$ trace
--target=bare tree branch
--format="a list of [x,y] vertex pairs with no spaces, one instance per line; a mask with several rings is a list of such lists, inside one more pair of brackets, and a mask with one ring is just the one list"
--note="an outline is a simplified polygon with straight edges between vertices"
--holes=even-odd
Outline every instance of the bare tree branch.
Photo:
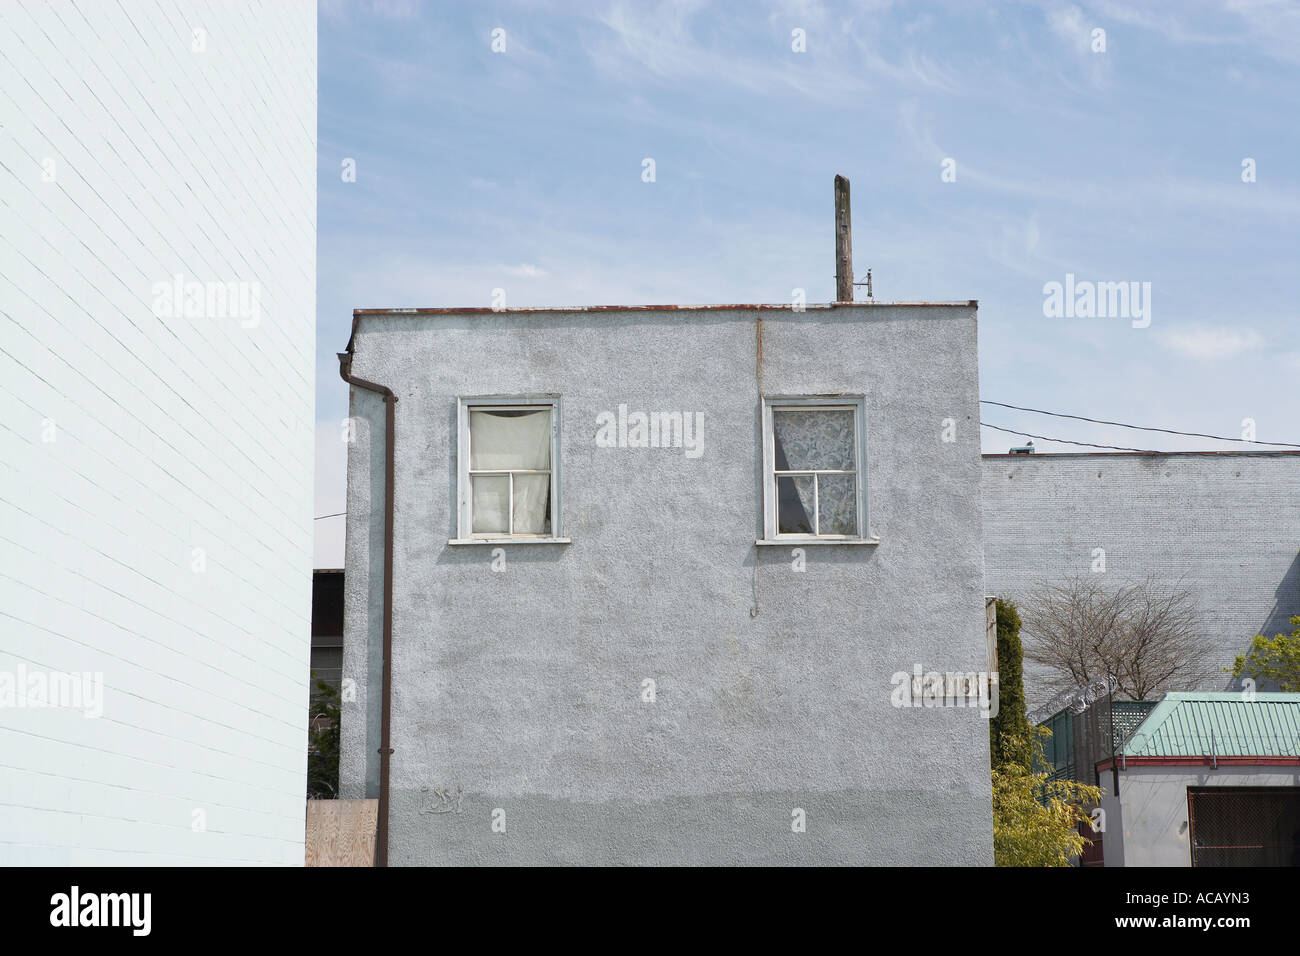
[[1180,585],[1162,586],[1152,577],[1107,586],[1097,575],[1080,575],[1058,584],[1041,584],[1029,598],[1021,601],[1026,658],[1051,670],[1053,690],[1082,687],[1101,680],[1116,695],[1136,700],[1149,699],[1169,690],[1190,689],[1210,678],[1210,645],[1206,638],[1203,615],[1194,593]]

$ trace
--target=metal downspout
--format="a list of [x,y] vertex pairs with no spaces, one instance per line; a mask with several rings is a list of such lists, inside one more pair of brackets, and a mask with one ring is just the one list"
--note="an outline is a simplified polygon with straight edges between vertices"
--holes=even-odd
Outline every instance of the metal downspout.
[[393,557],[395,429],[395,406],[397,398],[390,388],[351,376],[352,356],[350,351],[338,354],[341,378],[351,385],[383,395],[386,408],[384,550],[384,599],[381,707],[380,776],[375,849],[375,868],[388,866],[391,738],[391,690]]

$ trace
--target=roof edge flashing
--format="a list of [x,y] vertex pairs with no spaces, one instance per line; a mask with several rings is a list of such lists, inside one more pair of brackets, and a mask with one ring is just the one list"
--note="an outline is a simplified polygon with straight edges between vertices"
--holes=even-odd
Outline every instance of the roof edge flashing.
[[796,312],[810,310],[937,307],[948,308],[978,308],[978,299],[945,301],[884,301],[878,300],[845,302],[807,303],[797,307],[791,303],[599,305],[493,308],[489,307],[436,307],[358,308],[353,310],[353,316],[381,315],[496,314],[521,314],[544,313],[692,311],[755,310]]

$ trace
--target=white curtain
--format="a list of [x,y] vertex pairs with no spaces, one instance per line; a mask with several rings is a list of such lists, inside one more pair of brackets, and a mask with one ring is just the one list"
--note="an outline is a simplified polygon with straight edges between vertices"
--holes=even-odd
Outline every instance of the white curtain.
[[[551,469],[551,409],[523,413],[483,411],[470,411],[470,469],[478,470]],[[547,530],[547,508],[550,492],[550,475],[516,474],[514,478],[514,532],[518,534],[541,534]],[[472,478],[473,532],[504,532],[508,531],[509,481],[508,476],[478,476]]]

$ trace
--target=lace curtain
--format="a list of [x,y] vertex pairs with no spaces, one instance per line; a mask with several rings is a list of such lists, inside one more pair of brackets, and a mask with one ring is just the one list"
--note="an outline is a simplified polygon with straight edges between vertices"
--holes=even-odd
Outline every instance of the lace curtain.
[[[533,411],[511,410],[470,410],[470,467],[472,487],[472,532],[477,533],[510,533],[511,481],[513,477],[513,534],[545,534],[550,528],[551,409]],[[475,474],[484,471],[509,472],[514,474]],[[520,470],[542,471],[546,474],[515,473]]]

